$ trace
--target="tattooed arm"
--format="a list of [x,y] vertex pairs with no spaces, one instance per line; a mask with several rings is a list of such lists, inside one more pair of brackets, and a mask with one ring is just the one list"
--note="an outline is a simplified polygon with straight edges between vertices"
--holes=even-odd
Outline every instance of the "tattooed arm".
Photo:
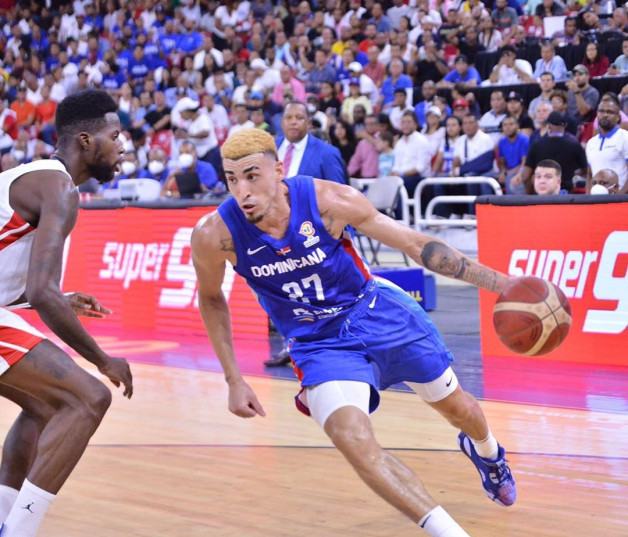
[[198,281],[199,310],[207,333],[224,372],[225,379],[229,387],[229,410],[240,417],[265,416],[264,411],[253,391],[244,380],[235,359],[229,306],[222,290],[227,260],[235,266],[236,260],[233,240],[224,222],[217,211],[199,221],[191,237],[192,258]]
[[417,232],[378,212],[366,198],[355,189],[327,181],[317,181],[316,186],[317,199],[321,215],[326,228],[333,236],[339,237],[345,225],[352,225],[360,232],[393,248],[404,252],[416,262],[439,274],[464,281],[470,284],[498,293],[502,290],[509,279],[506,275],[473,261],[442,241]]

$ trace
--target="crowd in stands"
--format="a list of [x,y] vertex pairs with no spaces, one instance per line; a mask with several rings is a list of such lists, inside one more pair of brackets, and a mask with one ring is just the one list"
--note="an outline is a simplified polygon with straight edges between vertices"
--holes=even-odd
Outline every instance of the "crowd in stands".
[[[47,2],[0,0],[0,127],[1,170],[52,155],[56,139],[54,121],[56,103],[72,92],[93,86],[108,91],[118,102],[126,152],[117,178],[103,188],[88,183],[94,194],[113,195],[120,179],[148,178],[160,181],[163,196],[192,196],[194,191],[181,191],[181,176],[197,175],[201,193],[224,194],[219,148],[229,134],[246,127],[261,128],[281,138],[283,107],[296,100],[305,104],[311,134],[332,144],[341,152],[346,178],[401,176],[411,197],[418,183],[427,176],[494,176],[509,194],[534,194],[534,174],[537,164],[551,158],[561,166],[561,192],[586,192],[598,173],[611,168],[618,175],[618,191],[628,192],[628,114],[628,19],[625,7],[614,0],[528,0],[396,0],[380,2],[369,0],[231,0],[51,0]],[[456,192],[456,187],[439,187],[425,192],[429,195]],[[485,193],[484,186],[467,186],[466,193]],[[438,214],[448,217],[455,209],[442,205]],[[600,81],[614,84],[610,92]]]

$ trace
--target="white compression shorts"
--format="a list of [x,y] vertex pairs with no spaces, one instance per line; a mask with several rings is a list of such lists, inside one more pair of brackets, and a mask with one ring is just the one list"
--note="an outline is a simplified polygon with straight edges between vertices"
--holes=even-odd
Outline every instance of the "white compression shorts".
[[[340,408],[347,406],[355,406],[368,415],[371,389],[370,385],[364,382],[340,380],[327,382],[307,388],[304,393],[307,398],[304,402],[309,409],[313,419],[323,428],[330,415]],[[457,377],[451,368],[447,368],[439,378],[427,383],[407,383],[415,393],[428,403],[437,402],[445,398],[455,391],[459,384]]]

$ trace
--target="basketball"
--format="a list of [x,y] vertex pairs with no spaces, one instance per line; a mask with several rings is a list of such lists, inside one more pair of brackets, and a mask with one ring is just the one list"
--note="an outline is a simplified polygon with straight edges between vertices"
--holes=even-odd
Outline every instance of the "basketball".
[[499,296],[493,311],[493,321],[494,327],[502,343],[508,348],[516,353],[528,356],[537,356],[549,353],[560,345],[567,336],[571,325],[571,310],[568,300],[562,291],[555,285],[542,279],[530,276],[512,279]]

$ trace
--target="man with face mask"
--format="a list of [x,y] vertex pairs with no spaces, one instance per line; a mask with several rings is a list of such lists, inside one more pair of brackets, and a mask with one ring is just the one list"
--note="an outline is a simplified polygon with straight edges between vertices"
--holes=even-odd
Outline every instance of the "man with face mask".
[[170,172],[163,185],[162,191],[162,195],[168,197],[179,197],[176,179],[176,175],[182,173],[192,174],[197,173],[203,191],[216,190],[222,190],[217,173],[213,166],[209,163],[198,159],[194,144],[189,141],[184,141],[180,147],[177,163]]
[[170,171],[167,165],[167,156],[164,150],[158,147],[156,147],[149,152],[148,157],[148,163],[147,167],[148,173],[148,177],[159,181],[163,184],[169,175]]
[[114,180],[102,186],[102,190],[114,189],[118,188],[119,181],[125,179],[132,179],[149,178],[150,176],[148,171],[140,167],[137,154],[134,150],[126,152],[120,165],[120,173],[116,176]]
[[619,189],[619,177],[613,170],[607,169],[602,169],[593,176],[591,189],[589,193],[592,194],[616,194]]

